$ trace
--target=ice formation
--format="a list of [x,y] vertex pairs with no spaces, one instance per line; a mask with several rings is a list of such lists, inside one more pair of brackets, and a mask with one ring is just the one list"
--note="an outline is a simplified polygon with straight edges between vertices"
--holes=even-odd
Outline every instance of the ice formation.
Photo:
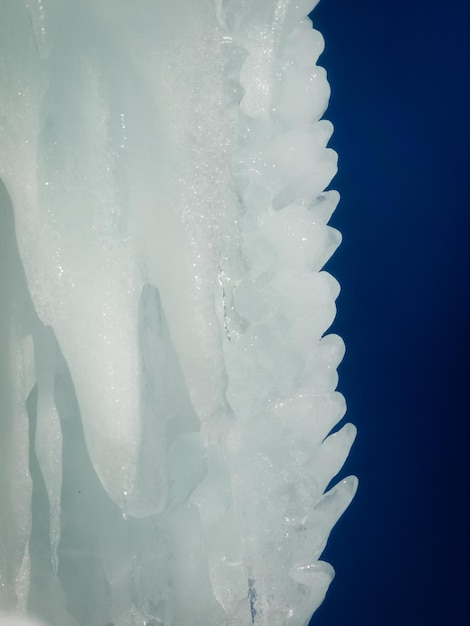
[[343,344],[339,336],[325,334],[334,317],[339,285],[322,267],[340,242],[340,235],[326,224],[339,199],[335,191],[325,191],[336,171],[336,154],[326,146],[333,126],[322,118],[330,93],[324,70],[316,65],[324,42],[307,17],[317,0],[2,0],[0,11],[0,356],[0,609],[18,616],[32,614],[54,626],[304,626],[322,601],[334,571],[319,558],[331,529],[354,495],[357,481],[351,476],[324,492],[345,461],[356,431],[350,424],[328,435],[345,414],[344,398],[335,391]]
[[45,626],[44,622],[40,622],[23,616],[4,614],[0,614],[0,626]]

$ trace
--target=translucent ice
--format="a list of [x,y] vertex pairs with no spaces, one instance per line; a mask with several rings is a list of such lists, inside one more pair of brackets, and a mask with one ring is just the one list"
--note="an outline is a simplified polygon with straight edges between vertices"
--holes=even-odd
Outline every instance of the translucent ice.
[[334,317],[338,283],[322,268],[341,240],[327,222],[338,201],[338,193],[325,190],[336,172],[336,155],[327,145],[333,126],[321,119],[330,95],[325,73],[316,63],[324,42],[307,17],[316,0],[99,0],[4,0],[0,9],[0,358],[0,609],[19,615],[30,613],[55,626],[223,626],[304,626],[322,601],[334,571],[319,559],[330,531],[355,494],[356,480],[349,477],[324,493],[347,456],[356,432],[351,424],[330,435],[345,413],[344,399],[336,391],[338,366],[344,350],[340,337],[325,334]]

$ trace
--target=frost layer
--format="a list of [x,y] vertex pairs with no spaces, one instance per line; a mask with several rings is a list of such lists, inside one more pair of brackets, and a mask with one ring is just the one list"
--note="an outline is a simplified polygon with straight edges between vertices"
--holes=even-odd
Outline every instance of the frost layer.
[[330,531],[354,495],[356,481],[351,476],[324,493],[347,456],[356,431],[351,424],[329,435],[345,413],[344,399],[335,391],[343,344],[339,337],[325,334],[334,317],[339,285],[322,267],[340,242],[340,235],[326,224],[338,201],[338,193],[325,190],[336,171],[336,154],[326,147],[333,127],[322,119],[330,93],[324,70],[315,65],[324,42],[307,17],[316,1],[264,0],[112,0],[3,0],[0,12],[0,173],[1,299],[0,347],[2,355],[0,445],[0,609],[37,615],[53,626],[223,626],[303,626],[322,601],[334,571],[319,559]]

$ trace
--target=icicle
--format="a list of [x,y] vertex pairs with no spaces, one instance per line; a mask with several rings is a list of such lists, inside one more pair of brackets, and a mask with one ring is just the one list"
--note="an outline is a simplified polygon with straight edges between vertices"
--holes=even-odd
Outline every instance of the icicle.
[[62,434],[59,416],[55,405],[54,394],[54,388],[56,368],[56,341],[51,328],[38,324],[34,334],[34,352],[37,389],[37,404],[35,446],[36,454],[45,484],[49,501],[50,515],[50,537],[53,574],[57,577],[58,565],[58,547],[60,539],[60,519],[62,476]]

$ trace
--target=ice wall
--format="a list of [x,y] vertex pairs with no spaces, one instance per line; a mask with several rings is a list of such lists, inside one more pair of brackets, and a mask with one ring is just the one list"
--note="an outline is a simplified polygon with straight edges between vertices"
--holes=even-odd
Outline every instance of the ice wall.
[[301,626],[307,624],[333,577],[333,568],[319,559],[331,529],[354,495],[357,481],[350,477],[324,493],[347,456],[356,431],[350,424],[329,435],[346,411],[343,398],[335,391],[343,344],[339,337],[325,334],[334,317],[339,285],[322,267],[340,242],[340,235],[326,224],[339,199],[335,191],[325,191],[336,171],[336,154],[326,147],[333,127],[322,118],[330,94],[325,72],[316,63],[324,42],[307,17],[316,2],[283,0],[4,0],[0,8],[0,355],[0,609],[18,614],[29,612],[56,626],[223,626]]

